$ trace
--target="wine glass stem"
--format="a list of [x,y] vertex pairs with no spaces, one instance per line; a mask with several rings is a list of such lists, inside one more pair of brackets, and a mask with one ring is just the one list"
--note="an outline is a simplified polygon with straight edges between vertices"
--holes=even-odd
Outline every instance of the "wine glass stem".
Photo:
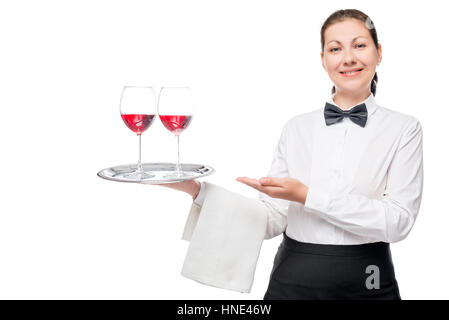
[[181,173],[179,161],[180,156],[179,147],[179,135],[177,135],[177,148],[178,152],[177,157],[177,161],[176,168],[178,177],[179,176],[181,176]]
[[142,173],[143,171],[141,163],[141,134],[138,135],[139,139],[139,159],[137,165],[137,171],[138,173]]

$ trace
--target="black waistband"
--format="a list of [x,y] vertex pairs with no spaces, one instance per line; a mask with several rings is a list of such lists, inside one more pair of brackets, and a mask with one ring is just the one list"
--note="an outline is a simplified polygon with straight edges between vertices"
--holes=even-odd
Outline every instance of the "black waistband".
[[305,253],[320,254],[325,255],[348,256],[352,256],[368,254],[373,253],[389,253],[389,243],[383,242],[377,242],[361,244],[349,245],[320,244],[312,243],[300,242],[289,237],[284,233],[284,238],[282,243],[286,248],[296,252]]

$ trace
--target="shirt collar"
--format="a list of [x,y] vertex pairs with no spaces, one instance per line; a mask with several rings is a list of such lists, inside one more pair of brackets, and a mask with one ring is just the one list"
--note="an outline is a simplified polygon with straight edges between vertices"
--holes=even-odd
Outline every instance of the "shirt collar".
[[[357,104],[365,103],[368,113],[368,117],[369,117],[374,113],[377,108],[377,104],[374,98],[374,96],[372,92],[371,92],[370,96],[363,101]],[[327,102],[332,104],[338,106],[334,101],[333,99],[336,93],[334,93],[330,95],[327,101]],[[348,109],[349,110],[354,107],[355,107],[355,105]]]

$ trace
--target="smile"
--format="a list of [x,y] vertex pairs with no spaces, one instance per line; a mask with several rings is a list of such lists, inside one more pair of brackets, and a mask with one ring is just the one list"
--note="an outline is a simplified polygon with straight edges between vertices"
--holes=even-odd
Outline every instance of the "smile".
[[360,74],[363,69],[358,69],[360,70],[356,70],[349,72],[340,72],[340,75],[341,73],[343,77],[353,77],[358,75],[359,74]]

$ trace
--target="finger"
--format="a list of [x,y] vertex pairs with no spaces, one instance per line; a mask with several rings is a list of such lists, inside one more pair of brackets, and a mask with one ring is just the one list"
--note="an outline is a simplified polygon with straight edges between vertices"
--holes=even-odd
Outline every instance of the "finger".
[[259,184],[259,181],[256,179],[254,179],[246,177],[240,177],[236,179],[238,181],[244,183]]
[[261,186],[258,180],[257,179],[253,179],[245,177],[240,177],[236,179],[238,181],[254,188],[258,190],[260,190]]
[[267,177],[261,177],[259,181],[261,185],[266,186],[282,186],[282,183],[279,178]]
[[280,193],[281,188],[277,186],[268,186],[262,185],[260,184],[260,180],[247,178],[248,177],[240,177],[236,179],[238,181],[246,184],[261,192],[266,194],[271,197],[278,197]]

